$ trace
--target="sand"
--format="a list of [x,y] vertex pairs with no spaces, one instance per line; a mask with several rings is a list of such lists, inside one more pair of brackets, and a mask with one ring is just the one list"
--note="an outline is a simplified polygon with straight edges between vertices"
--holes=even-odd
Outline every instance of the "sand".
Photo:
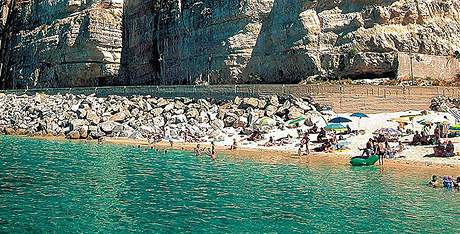
[[[289,135],[297,137],[297,129],[276,130],[265,135],[266,139],[256,143],[244,141],[241,137],[237,135],[235,129],[226,129],[228,136],[222,142],[215,142],[218,154],[236,158],[242,158],[261,161],[268,163],[297,163],[303,165],[318,165],[322,164],[331,165],[349,165],[349,161],[351,157],[361,154],[360,148],[364,148],[367,139],[373,136],[373,132],[378,129],[386,127],[392,128],[396,128],[398,124],[389,120],[405,115],[419,115],[406,127],[417,131],[421,131],[423,125],[417,123],[418,120],[429,118],[437,119],[447,117],[451,123],[455,123],[453,117],[445,113],[428,112],[428,115],[421,115],[421,111],[411,111],[407,112],[387,113],[369,115],[369,118],[356,119],[347,114],[334,115],[330,117],[342,116],[354,120],[349,124],[352,129],[357,129],[364,130],[366,134],[354,136],[350,136],[338,143],[347,145],[349,149],[332,153],[312,153],[307,156],[297,156],[300,139],[294,139],[293,143],[288,145],[271,147],[259,146],[266,142],[271,135],[276,139]],[[441,158],[425,157],[433,152],[432,146],[410,146],[406,145],[406,149],[394,159],[385,159],[385,165],[381,168],[390,168],[405,171],[420,171],[427,174],[437,174],[450,173],[453,175],[460,174],[460,156],[448,158]],[[136,140],[125,138],[105,138],[104,144],[121,144],[148,147],[148,140]],[[192,151],[195,147],[197,143],[187,143],[179,141],[175,141],[172,148],[182,150],[187,150]],[[154,145],[155,148],[171,148],[168,142],[162,142]],[[233,143],[233,139],[237,139],[239,146],[239,150],[228,150]],[[448,138],[454,142],[457,152],[460,146],[460,138]],[[47,137],[38,137],[36,138],[47,139],[61,140],[65,138]],[[210,148],[210,142],[205,143],[199,143],[204,147]],[[411,135],[402,139],[404,141],[411,141]],[[318,145],[313,143],[310,146],[311,149]],[[302,130],[307,130],[308,126],[302,126]],[[310,139],[316,139],[316,135],[311,135]]]

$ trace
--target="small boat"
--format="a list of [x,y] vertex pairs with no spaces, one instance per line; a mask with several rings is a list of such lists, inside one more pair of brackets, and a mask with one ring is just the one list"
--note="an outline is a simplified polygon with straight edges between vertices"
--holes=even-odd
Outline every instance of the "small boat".
[[353,166],[368,166],[373,165],[379,160],[379,156],[377,155],[373,155],[367,158],[359,156],[358,157],[354,157],[350,160],[350,164]]

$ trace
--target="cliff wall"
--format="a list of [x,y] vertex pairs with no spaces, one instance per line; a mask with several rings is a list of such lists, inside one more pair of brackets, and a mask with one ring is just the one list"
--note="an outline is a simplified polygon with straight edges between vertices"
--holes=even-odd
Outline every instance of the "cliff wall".
[[37,87],[64,87],[105,85],[113,83],[118,76],[121,48],[121,31],[122,4],[109,1],[82,0],[33,0],[29,1],[16,1],[14,12],[14,20],[10,23],[13,31],[13,35],[6,49],[8,54],[7,58],[3,58],[8,67],[2,75],[6,80],[6,86],[18,88]]
[[[181,0],[171,9],[160,12],[161,17],[159,44],[162,70],[160,83],[172,84],[193,83],[199,81],[217,84],[224,83],[295,83],[308,78],[325,77],[329,78],[340,77],[360,78],[379,77],[397,77],[399,72],[399,52],[438,56],[447,61],[460,46],[460,4],[458,0],[425,0],[421,1],[409,0],[323,0],[319,1],[297,0],[235,0],[221,1],[205,0],[199,1]],[[437,74],[428,74],[433,78]]]

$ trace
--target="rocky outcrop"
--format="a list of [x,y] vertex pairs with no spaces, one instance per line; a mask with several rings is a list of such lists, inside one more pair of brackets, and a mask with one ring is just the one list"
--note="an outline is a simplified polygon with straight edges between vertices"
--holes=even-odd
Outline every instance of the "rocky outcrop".
[[22,88],[33,87],[58,87],[95,86],[113,83],[118,74],[121,50],[121,28],[122,4],[110,1],[94,0],[85,1],[81,0],[58,0],[54,1],[46,0],[32,0],[30,1],[16,1],[15,12],[15,18],[11,23],[14,29],[14,37],[7,48],[9,55],[8,68],[2,75],[6,81],[8,87]]
[[[175,1],[158,12],[160,21],[155,30],[159,30],[159,40],[160,78],[155,81],[161,84],[174,84],[208,82],[215,84],[226,83],[295,83],[307,78],[325,77],[330,78],[340,77],[361,78],[384,77],[395,77],[400,74],[407,75],[407,67],[399,67],[400,57],[410,53],[419,54],[418,58],[434,55],[441,56],[443,65],[438,70],[447,68],[459,71],[458,63],[451,66],[447,61],[451,61],[455,51],[460,49],[460,3],[456,0],[441,1],[437,0],[374,0],[370,1],[350,0],[293,1],[289,0],[252,0],[228,1],[200,0],[202,1]],[[134,34],[141,35],[146,30],[140,25],[141,30]],[[453,74],[449,73],[446,78],[452,79]],[[435,77],[438,73],[425,75]],[[428,57],[434,60],[438,57]]]
[[232,100],[222,101],[182,98],[168,99],[145,96],[124,97],[118,96],[111,96],[104,98],[100,98],[93,95],[51,95],[37,94],[33,96],[8,94],[0,94],[0,133],[4,134],[65,136],[70,139],[97,139],[103,137],[121,137],[157,139],[155,140],[170,139],[192,141],[203,141],[211,139],[220,139],[230,133],[235,134],[234,128],[243,128],[250,132],[254,131],[265,132],[281,127],[290,126],[287,121],[303,115],[310,123],[320,121],[325,124],[321,114],[317,110],[323,110],[309,98],[281,97],[275,96],[259,98],[236,98]]
[[[205,0],[125,0],[123,5],[112,0],[3,0],[0,6],[0,21],[2,37],[0,41],[1,78],[3,84],[11,88],[89,86],[113,85],[178,84],[289,83],[326,78],[426,77],[451,81],[457,78],[460,71],[460,56],[453,56],[460,48],[460,2],[456,0],[294,0],[232,0],[227,1]],[[9,17],[11,8],[13,2],[13,17]]]

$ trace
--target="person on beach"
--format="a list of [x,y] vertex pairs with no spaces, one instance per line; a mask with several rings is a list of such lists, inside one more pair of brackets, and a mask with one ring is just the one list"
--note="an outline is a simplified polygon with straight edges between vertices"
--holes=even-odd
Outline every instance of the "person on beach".
[[411,144],[414,145],[420,145],[421,143],[421,136],[418,131],[416,131],[413,137]]
[[441,187],[440,181],[439,181],[437,176],[435,175],[433,175],[431,180],[428,184],[428,186],[435,188],[440,187]]
[[234,138],[233,141],[233,143],[231,147],[230,146],[230,150],[234,150],[238,149],[238,144],[236,138]]
[[451,157],[455,155],[454,151],[455,151],[454,145],[453,145],[452,141],[448,141],[447,146],[446,144],[446,149],[445,156],[447,157]]
[[453,180],[451,176],[444,176],[443,179],[443,187],[450,191],[452,190],[453,186]]
[[368,143],[367,141],[366,146],[361,156],[367,156],[365,157],[369,158],[373,152],[374,144],[373,139],[371,138],[369,138]]
[[212,160],[216,160],[217,158],[216,150],[215,149],[215,145],[213,141],[211,143],[211,149],[210,156]]
[[170,147],[173,148],[173,144],[174,144],[172,140],[169,140]]
[[316,123],[314,123],[312,127],[309,131],[311,134],[316,134],[318,130],[318,127]]
[[197,156],[201,155],[202,150],[200,144],[197,144],[194,150],[194,152]]
[[460,177],[459,175],[456,179],[456,181],[454,183],[454,189],[457,189],[455,190],[460,191]]
[[384,163],[384,158],[386,154],[386,150],[383,142],[381,142],[377,144],[377,148],[376,152],[379,157],[379,165],[383,165]]
[[299,148],[303,148],[304,145],[305,147],[305,155],[308,155],[310,153],[308,145],[310,140],[309,135],[307,132],[305,132],[303,137],[301,141],[301,147]]
[[321,143],[322,142],[325,140],[326,136],[326,132],[324,128],[321,128],[317,137],[317,142]]

